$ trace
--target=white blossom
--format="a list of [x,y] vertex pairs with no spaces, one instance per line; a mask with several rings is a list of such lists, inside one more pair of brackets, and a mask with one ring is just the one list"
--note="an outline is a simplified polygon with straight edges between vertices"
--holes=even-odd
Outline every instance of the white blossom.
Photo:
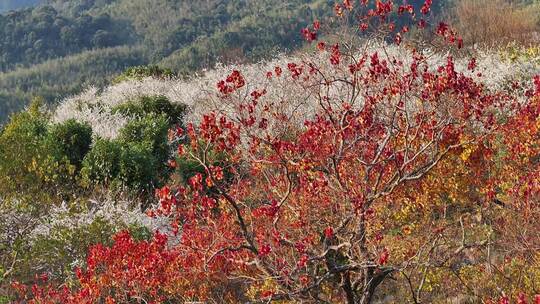
[[116,200],[108,198],[103,200],[89,200],[86,210],[73,211],[68,204],[65,203],[52,207],[47,216],[40,220],[40,224],[36,226],[30,234],[32,238],[49,235],[52,229],[59,227],[71,229],[81,228],[92,224],[97,220],[103,220],[117,227],[127,227],[131,225],[143,226],[152,232],[158,231],[167,232],[169,229],[169,219],[162,217],[150,217],[141,211],[138,205],[126,200]]
[[[188,105],[188,112],[186,118],[188,122],[199,122],[203,114],[213,111],[226,115],[234,119],[238,116],[238,105],[248,99],[251,91],[266,89],[267,93],[260,100],[261,107],[266,105],[287,114],[291,123],[300,124],[319,110],[319,105],[314,91],[302,87],[302,82],[291,81],[291,77],[266,77],[267,72],[273,72],[276,66],[282,67],[284,74],[288,75],[287,63],[313,62],[325,73],[330,75],[349,72],[346,66],[336,69],[329,63],[327,53],[306,53],[302,55],[290,56],[279,56],[275,59],[252,64],[234,65],[219,65],[213,69],[191,77],[180,79],[159,79],[150,77],[139,80],[131,80],[109,86],[101,92],[92,87],[79,95],[64,99],[56,111],[55,121],[62,121],[72,118],[89,123],[97,135],[108,138],[114,138],[130,118],[111,113],[111,108],[128,101],[143,96],[164,95],[173,103]],[[499,90],[513,80],[527,79],[540,72],[540,67],[532,61],[528,62],[511,62],[503,60],[496,51],[481,51],[476,53],[477,69],[473,72],[467,70],[469,59],[455,59],[456,70],[472,77],[489,89]],[[412,59],[410,51],[404,47],[371,42],[366,44],[367,53],[379,52],[381,58],[401,60],[405,66],[410,65]],[[225,99],[220,97],[215,84],[224,79],[234,70],[240,70],[246,81],[246,85],[236,92],[234,98]],[[429,66],[435,67],[446,64],[447,55],[424,49],[423,53],[427,58]],[[340,85],[333,85],[328,93],[331,100],[346,100],[348,90],[341,90]]]

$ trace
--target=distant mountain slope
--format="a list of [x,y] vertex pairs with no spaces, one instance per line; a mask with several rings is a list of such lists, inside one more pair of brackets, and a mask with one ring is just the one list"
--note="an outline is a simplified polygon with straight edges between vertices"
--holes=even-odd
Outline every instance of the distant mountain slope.
[[0,0],[0,13],[7,11],[12,10],[34,6],[38,4],[43,2],[43,0]]
[[[210,0],[204,1],[166,0],[46,0],[43,6],[24,9],[0,15],[0,125],[9,114],[22,108],[32,95],[44,95],[49,102],[70,93],[82,84],[116,72],[121,72],[125,64],[120,62],[112,68],[94,66],[108,63],[105,57],[93,63],[87,61],[73,62],[70,58],[86,52],[99,53],[99,50],[114,47],[125,47],[126,62],[143,64],[155,64],[166,65],[183,74],[188,74],[199,69],[213,66],[217,61],[230,62],[246,62],[293,50],[302,45],[299,30],[315,19],[332,13],[333,0]],[[48,70],[46,79],[27,77],[28,71],[41,71]],[[75,70],[79,74],[68,80],[51,68],[60,71]],[[42,63],[54,60],[54,65]]]
[[[110,16],[114,20],[122,20],[131,25],[139,43],[143,44],[148,50],[152,61],[157,62],[173,54],[181,64],[177,66],[182,72],[188,72],[214,62],[207,57],[218,57],[232,60],[265,55],[276,47],[286,50],[294,49],[301,43],[299,30],[318,16],[324,16],[332,13],[333,0],[292,0],[288,1],[272,0],[211,0],[203,1],[169,0],[49,0],[48,3],[62,13],[71,16],[79,16],[87,14],[91,16]],[[177,53],[188,53],[192,55],[178,57]],[[195,62],[186,67],[184,61]]]
[[[71,94],[76,94],[89,85],[104,86],[121,71],[131,66],[142,65],[147,63],[144,59],[142,48],[138,47],[121,46],[119,47],[109,48],[87,51],[71,56],[51,60],[25,68],[20,68],[16,70],[0,74],[0,113],[10,113],[22,107],[37,94],[52,102]],[[0,122],[5,118],[0,116]]]
[[126,24],[105,14],[101,14],[97,16],[83,15],[76,17],[68,17],[48,5],[36,8],[10,12],[0,18],[0,71],[5,72],[21,66],[28,66],[52,59],[70,55],[92,49],[97,49],[129,44],[132,30]]

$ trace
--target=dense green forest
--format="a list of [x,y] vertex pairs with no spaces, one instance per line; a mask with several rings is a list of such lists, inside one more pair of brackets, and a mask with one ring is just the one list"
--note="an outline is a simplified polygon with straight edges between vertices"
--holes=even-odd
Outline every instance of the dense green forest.
[[23,108],[33,96],[44,96],[47,102],[52,103],[64,96],[75,93],[88,84],[102,85],[129,66],[153,64],[164,66],[182,74],[187,74],[202,68],[210,67],[217,62],[245,62],[293,50],[301,45],[300,29],[314,19],[329,13],[333,0],[294,0],[290,1],[262,0],[251,1],[243,0],[224,1],[220,0],[201,1],[163,0],[150,1],[142,0],[51,0],[39,6],[6,12],[0,16],[0,124],[11,114]]
[[48,59],[60,57],[90,49],[105,48],[129,43],[130,32],[129,28],[105,14],[100,14],[99,16],[83,15],[73,18],[67,18],[50,6],[44,6],[36,8],[10,12],[1,19],[0,27],[2,31],[2,55],[0,59],[0,71],[8,71],[20,66],[35,64]]

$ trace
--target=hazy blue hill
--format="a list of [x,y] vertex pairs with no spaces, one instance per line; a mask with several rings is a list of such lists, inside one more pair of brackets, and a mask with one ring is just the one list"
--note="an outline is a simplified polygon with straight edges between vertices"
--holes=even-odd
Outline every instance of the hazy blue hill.
[[38,4],[44,2],[41,0],[0,0],[0,13],[11,10],[14,10],[22,8],[34,6]]

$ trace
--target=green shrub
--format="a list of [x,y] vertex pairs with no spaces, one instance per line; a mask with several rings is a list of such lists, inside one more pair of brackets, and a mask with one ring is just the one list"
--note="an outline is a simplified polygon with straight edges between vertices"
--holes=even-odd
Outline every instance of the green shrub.
[[172,104],[166,96],[144,96],[137,99],[119,105],[112,109],[112,113],[121,113],[127,116],[142,118],[150,114],[166,116],[170,124],[176,124],[181,122],[186,109],[185,105]]
[[92,140],[92,128],[87,124],[78,122],[72,119],[71,119],[59,124],[54,125],[50,128],[49,135],[50,141],[57,145],[61,152],[69,159],[70,163],[80,168],[82,162],[84,157],[89,151]]
[[36,98],[29,107],[28,110],[14,115],[10,118],[10,122],[2,130],[1,135],[3,140],[12,140],[19,137],[27,139],[32,143],[35,143],[46,135],[48,119],[46,114],[41,109],[44,102],[41,98]]
[[121,189],[125,188],[139,192],[145,192],[149,193],[150,188],[158,183],[162,177],[167,175],[161,171],[166,169],[159,165],[159,160],[152,147],[152,142],[146,141],[134,141],[110,140],[98,139],[90,151],[83,160],[81,172],[84,186],[91,187],[97,185],[109,186],[113,189]]
[[89,152],[83,159],[81,173],[84,181],[88,184],[93,184],[102,183],[106,185],[110,184],[118,175],[120,170],[119,164],[121,155],[122,147],[118,142],[104,139],[97,139],[94,145]]
[[75,180],[75,167],[71,165],[65,153],[55,144],[49,140],[48,125],[48,118],[46,113],[40,109],[42,101],[36,100],[27,111],[14,115],[2,131],[0,135],[0,192],[4,199],[11,198],[30,202],[36,200],[42,202],[48,201],[58,195],[68,191]]
[[146,190],[148,192],[152,185],[156,184],[158,180],[158,170],[157,161],[149,146],[142,143],[128,143],[123,145],[120,157],[119,168],[119,172],[116,181],[117,183],[130,189]]
[[169,157],[168,131],[170,127],[170,125],[167,119],[164,115],[148,115],[141,119],[130,121],[120,132],[118,140],[124,144],[127,143],[141,143],[148,146],[151,150],[161,168],[163,168]]
[[96,218],[90,223],[75,227],[65,226],[61,225],[53,226],[49,232],[45,235],[38,236],[33,242],[29,251],[25,252],[21,260],[23,261],[18,270],[22,273],[16,275],[23,278],[27,273],[35,273],[37,269],[46,269],[53,279],[63,279],[72,274],[75,263],[80,265],[84,262],[88,249],[93,245],[98,244],[102,244],[106,245],[111,243],[111,236],[120,229],[116,225],[103,218]]
[[152,232],[145,226],[140,225],[136,224],[130,224],[128,227],[131,236],[137,241],[147,241],[152,239]]

